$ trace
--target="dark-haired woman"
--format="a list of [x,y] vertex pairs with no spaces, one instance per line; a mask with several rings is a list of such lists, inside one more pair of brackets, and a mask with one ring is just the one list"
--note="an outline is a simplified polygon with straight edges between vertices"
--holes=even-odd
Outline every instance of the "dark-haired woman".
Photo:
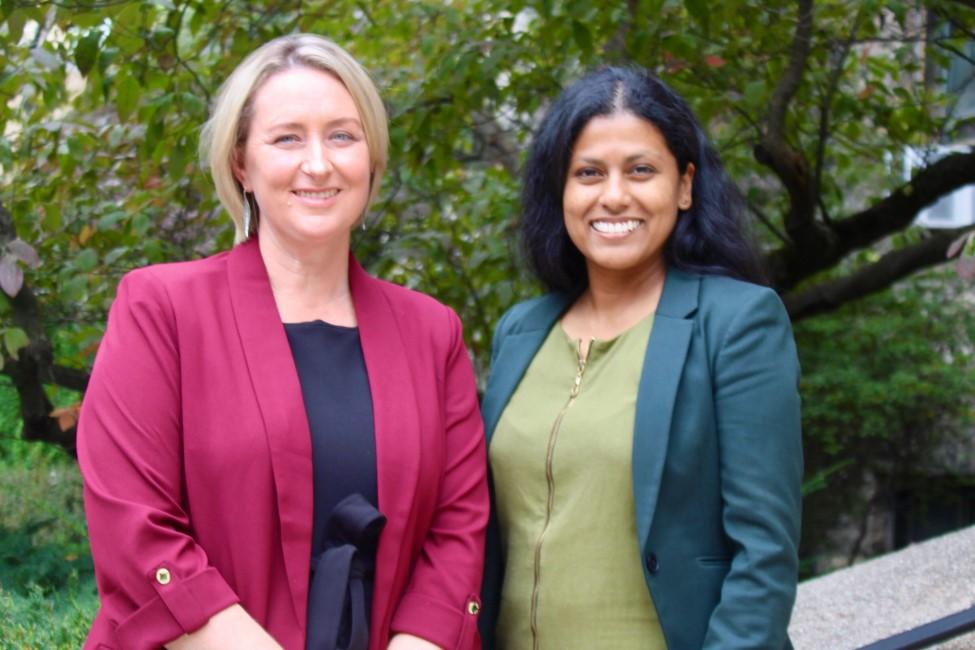
[[736,194],[686,102],[658,79],[640,70],[605,68],[576,82],[556,100],[537,131],[526,169],[521,230],[530,265],[551,293],[515,306],[499,321],[493,345],[491,375],[482,405],[488,439],[496,512],[490,531],[482,620],[487,647],[503,649],[788,648],[787,627],[796,588],[802,466],[797,357],[788,317],[775,292],[761,285],[759,263],[742,229]]

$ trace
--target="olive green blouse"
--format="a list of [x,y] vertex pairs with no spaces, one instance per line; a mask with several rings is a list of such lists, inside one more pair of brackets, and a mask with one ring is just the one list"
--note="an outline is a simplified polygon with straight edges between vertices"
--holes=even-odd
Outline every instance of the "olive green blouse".
[[661,649],[666,647],[654,606],[643,575],[637,539],[632,488],[631,452],[638,385],[653,319],[652,315],[611,341],[594,340],[584,361],[579,358],[579,342],[571,340],[557,322],[530,365],[500,418],[489,449],[505,563],[497,637],[500,650]]

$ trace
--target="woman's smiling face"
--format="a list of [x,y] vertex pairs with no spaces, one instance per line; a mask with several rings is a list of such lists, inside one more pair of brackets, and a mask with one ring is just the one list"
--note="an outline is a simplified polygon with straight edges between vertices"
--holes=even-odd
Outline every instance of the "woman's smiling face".
[[279,242],[302,246],[337,237],[345,239],[365,211],[370,191],[370,158],[361,119],[352,97],[341,81],[327,72],[307,67],[294,67],[274,74],[261,85],[254,96],[246,140],[239,152],[235,172],[245,191],[253,193],[260,210],[259,237],[272,237]]
[[663,251],[676,223],[679,210],[690,209],[694,168],[693,163],[681,174],[661,132],[651,123],[629,112],[618,112],[592,118],[579,134],[572,151],[563,196],[564,221],[569,237],[585,258],[589,273],[644,271],[664,264]]

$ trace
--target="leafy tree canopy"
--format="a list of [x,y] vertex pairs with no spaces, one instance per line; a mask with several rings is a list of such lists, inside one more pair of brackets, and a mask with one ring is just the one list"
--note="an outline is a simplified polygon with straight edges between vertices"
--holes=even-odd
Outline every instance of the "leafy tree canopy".
[[909,181],[901,174],[904,147],[927,147],[965,132],[943,75],[952,59],[966,61],[975,28],[975,7],[963,0],[803,0],[789,1],[626,0],[621,2],[460,0],[452,3],[398,0],[370,3],[336,0],[272,2],[182,0],[29,2],[2,0],[0,9],[0,279],[2,369],[18,392],[25,437],[73,445],[74,409],[51,407],[51,385],[82,391],[119,274],[137,265],[201,256],[232,245],[232,230],[195,155],[199,130],[218,85],[247,52],[274,36],[299,30],[324,34],[346,47],[375,75],[391,114],[392,159],[381,196],[354,244],[361,259],[377,274],[433,294],[460,311],[478,370],[483,373],[492,324],[509,304],[535,291],[513,251],[519,166],[532,129],[545,105],[567,81],[604,62],[635,62],[656,71],[687,97],[710,132],[755,215],[773,281],[796,320],[833,309],[943,260],[958,231],[930,232],[909,227],[920,209],[964,184],[975,182],[975,155],[970,148],[920,166]]

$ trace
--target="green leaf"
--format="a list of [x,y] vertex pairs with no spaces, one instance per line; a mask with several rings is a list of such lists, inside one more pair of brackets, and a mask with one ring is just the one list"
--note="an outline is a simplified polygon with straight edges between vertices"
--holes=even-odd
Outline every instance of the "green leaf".
[[91,29],[81,38],[76,46],[74,54],[75,58],[75,62],[80,72],[83,76],[87,76],[89,72],[96,62],[99,52],[99,43],[101,36],[100,30],[95,29]]
[[746,102],[750,105],[757,105],[761,102],[765,92],[765,83],[762,81],[753,81],[746,84],[743,92]]
[[74,302],[82,302],[88,289],[88,280],[86,275],[82,274],[73,274],[65,281],[61,285],[60,297],[61,301],[69,303]]
[[121,120],[126,121],[133,113],[137,105],[141,92],[141,88],[137,80],[132,75],[121,73],[115,77],[116,93],[116,110]]
[[81,251],[77,254],[72,262],[72,266],[74,270],[80,273],[86,273],[94,269],[98,262],[98,255],[94,249],[86,248]]
[[4,330],[3,338],[6,349],[12,358],[17,360],[19,351],[28,345],[30,341],[24,330],[18,327],[9,327]]
[[707,0],[684,0],[684,4],[688,12],[695,21],[699,24],[706,34],[709,32],[709,19],[711,9]]
[[589,52],[593,50],[592,37],[587,27],[578,20],[572,20],[572,28],[573,36],[580,49],[584,52]]
[[[6,16],[6,22],[9,32],[9,38],[14,43],[19,42],[22,37],[24,27],[26,23],[27,17],[23,11],[14,10]],[[13,3],[5,3],[5,11],[7,4]]]

